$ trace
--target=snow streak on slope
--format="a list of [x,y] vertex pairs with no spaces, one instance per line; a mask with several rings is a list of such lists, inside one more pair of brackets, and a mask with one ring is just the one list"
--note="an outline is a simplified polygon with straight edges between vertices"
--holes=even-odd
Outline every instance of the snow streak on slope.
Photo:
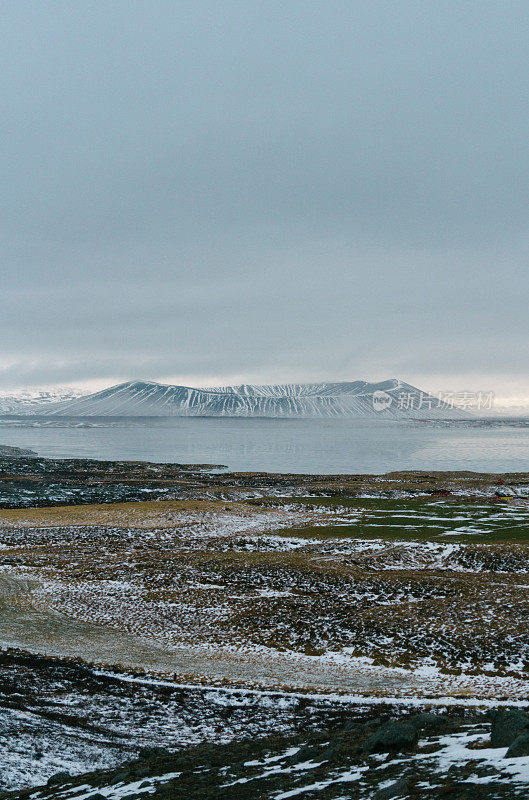
[[[268,385],[257,386],[247,385],[201,389],[139,381],[124,383],[93,394],[54,404],[43,406],[40,413],[67,416],[195,416],[304,418],[339,417],[410,418],[457,418],[465,416],[462,412],[401,381],[394,379],[376,383],[361,381],[337,383]],[[373,397],[380,392],[387,403],[379,410],[374,406]]]

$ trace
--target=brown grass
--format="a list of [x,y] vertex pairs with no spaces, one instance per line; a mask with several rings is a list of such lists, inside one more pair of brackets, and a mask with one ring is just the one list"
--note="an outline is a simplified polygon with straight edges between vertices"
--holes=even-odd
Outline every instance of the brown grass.
[[160,528],[173,528],[179,522],[179,516],[186,512],[192,512],[200,514],[220,514],[228,511],[241,516],[249,516],[255,513],[255,507],[244,502],[184,500],[158,500],[133,502],[23,509],[0,509],[0,525],[22,527],[49,527],[105,525],[115,527],[129,527],[145,529]]

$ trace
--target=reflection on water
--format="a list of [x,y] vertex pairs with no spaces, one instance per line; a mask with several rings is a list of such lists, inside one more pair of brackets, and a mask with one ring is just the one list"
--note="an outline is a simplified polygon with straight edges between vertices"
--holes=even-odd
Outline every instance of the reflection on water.
[[443,426],[401,422],[353,420],[308,420],[189,418],[137,418],[48,420],[0,418],[0,443],[33,449],[45,457],[83,457],[192,463],[224,464],[233,470],[322,473],[376,473],[406,469],[462,469],[484,471],[524,471],[529,469],[529,427],[514,427],[495,425],[471,426],[456,424]]

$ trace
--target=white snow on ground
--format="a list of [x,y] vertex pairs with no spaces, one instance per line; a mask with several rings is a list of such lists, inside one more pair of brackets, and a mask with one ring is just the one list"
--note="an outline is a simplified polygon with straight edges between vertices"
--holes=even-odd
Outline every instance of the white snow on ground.
[[[43,719],[38,715],[14,709],[2,708],[0,712],[0,740],[10,743],[9,747],[1,746],[1,787],[32,786],[45,784],[51,774],[65,771],[73,773],[80,773],[90,769],[107,768],[115,765],[123,758],[118,749],[114,753],[106,738],[91,731],[70,730],[61,723]],[[72,735],[76,741],[75,748],[72,748]]]
[[[503,782],[529,786],[529,757],[506,758],[507,748],[486,747],[490,729],[488,723],[469,725],[460,732],[447,735],[423,737],[419,743],[419,752],[412,754],[384,755],[373,754],[366,765],[337,769],[322,779],[312,781],[310,773],[328,761],[316,757],[292,764],[291,758],[300,751],[300,746],[290,747],[277,754],[246,761],[243,766],[256,770],[253,774],[226,782],[222,788],[260,781],[280,775],[290,775],[295,782],[292,788],[269,795],[276,800],[286,800],[291,797],[302,797],[306,793],[320,791],[332,785],[360,782],[367,772],[381,771],[378,788],[391,785],[396,780],[382,780],[388,767],[406,770],[414,762],[428,770],[430,781],[429,786],[435,786],[435,778],[444,779],[451,766],[463,766],[469,762],[476,763],[476,773],[471,773],[459,779],[470,784]],[[180,772],[172,771],[140,780],[97,786],[87,784],[61,789],[57,796],[64,800],[89,800],[101,796],[107,800],[124,800],[128,797],[153,794],[156,788],[172,780],[178,780]],[[504,705],[496,701],[466,701],[460,698],[444,698],[437,703],[431,699],[420,701],[416,699],[399,703],[410,708],[418,707],[462,705],[486,707]],[[359,698],[329,695],[335,702],[355,705],[356,700],[367,708],[379,702],[387,703],[388,698]],[[267,693],[243,689],[212,689],[208,692],[232,697],[231,706],[235,695],[260,695],[264,698]],[[83,772],[87,767],[86,763],[73,764],[54,760],[56,769]],[[146,684],[177,686],[172,682],[117,676],[123,680]],[[38,771],[25,784],[36,786],[45,782]],[[435,744],[440,748],[433,752],[421,752],[421,748]],[[29,795],[34,800],[42,796],[42,790],[37,789]],[[299,777],[306,773],[308,779],[299,786]],[[275,693],[274,702],[278,702],[280,693]],[[508,706],[520,705],[509,701]],[[52,740],[56,748],[56,734]],[[6,761],[2,758],[3,772]],[[297,697],[310,697],[299,693]],[[312,695],[320,700],[322,695]],[[419,788],[426,788],[423,781]],[[29,715],[20,714],[21,719]],[[475,748],[476,743],[483,746]]]
[[[386,694],[378,696],[344,692],[302,692],[267,689],[207,686],[153,678],[141,677],[125,673],[116,673],[101,669],[94,669],[95,674],[99,674],[129,683],[133,683],[182,689],[207,691],[210,698],[221,705],[234,705],[233,696],[239,696],[241,705],[254,703],[252,697],[269,698],[274,705],[283,702],[285,707],[299,699],[314,700],[325,700],[346,705],[369,707],[386,704],[413,709],[423,709],[429,707],[443,709],[456,706],[461,707],[483,709],[506,707],[529,708],[526,683],[523,682],[524,696],[518,698],[498,699],[490,697],[455,696],[459,686],[457,682],[460,676],[454,676],[454,695],[445,695],[436,697],[426,696],[407,696]],[[497,693],[500,694],[505,685],[499,678]]]
[[[499,771],[508,774],[512,780],[524,783],[529,782],[529,756],[505,759],[508,747],[498,748],[469,749],[469,744],[487,741],[487,735],[482,733],[474,733],[470,730],[463,732],[440,737],[438,741],[443,749],[438,753],[434,754],[439,770],[445,772],[451,765],[465,762],[478,760],[495,768]],[[469,777],[465,782],[490,782],[490,778],[475,778]]]
[[[529,757],[505,759],[507,748],[487,748],[473,749],[468,746],[474,743],[485,743],[489,735],[483,732],[475,733],[472,728],[464,732],[438,737],[429,737],[420,741],[419,746],[428,745],[436,741],[441,749],[435,753],[408,755],[402,755],[392,758],[384,756],[376,758],[381,762],[378,769],[384,770],[394,765],[410,766],[412,762],[427,761],[434,775],[445,776],[452,766],[462,765],[468,762],[475,762],[480,768],[489,767],[488,775],[471,775],[462,781],[466,783],[496,783],[500,781],[522,784],[529,784]],[[274,800],[284,800],[310,792],[320,791],[333,784],[350,782],[360,780],[365,772],[376,767],[364,766],[338,773],[329,778],[301,786],[274,795]],[[383,788],[394,783],[394,779],[377,783],[379,788]],[[279,771],[286,772],[290,771],[288,767]],[[265,777],[265,773],[256,777]]]
[[285,800],[292,797],[298,796],[310,791],[319,791],[324,789],[333,784],[340,783],[351,783],[359,780],[369,767],[360,767],[355,769],[345,771],[335,777],[322,781],[320,781],[284,792],[274,795],[275,800]]
[[[345,784],[359,781],[369,769],[385,771],[388,767],[399,766],[407,767],[414,762],[426,764],[431,772],[431,780],[435,780],[435,776],[444,777],[452,766],[460,766],[472,761],[482,773],[486,767],[486,774],[472,774],[462,780],[466,783],[495,783],[502,781],[517,784],[529,784],[529,757],[506,758],[507,748],[471,747],[477,744],[486,744],[488,732],[475,725],[457,733],[423,738],[419,743],[419,748],[435,743],[439,747],[438,751],[394,756],[376,755],[371,757],[371,764],[338,771],[323,780],[313,781],[273,795],[274,800],[284,800],[311,792],[320,791],[334,784]],[[123,782],[101,787],[96,787],[85,784],[60,791],[60,797],[64,800],[88,800],[99,795],[108,800],[121,800],[135,794],[152,794],[156,787],[179,777],[180,772],[170,772],[128,783]],[[255,774],[226,783],[222,788],[226,788],[240,784],[261,780],[281,774],[309,773],[327,761],[310,760],[297,763],[282,763],[298,752],[300,747],[290,747],[283,752],[260,760],[245,761],[245,766],[262,769]],[[391,785],[393,780],[379,780],[378,788]],[[38,789],[29,796],[37,800],[41,793]]]
[[[356,511],[349,515],[347,509],[340,507],[334,517],[327,508],[315,515],[313,509],[305,518],[296,505],[289,505],[276,514],[263,513],[254,518],[228,512],[219,519],[216,515],[200,514],[178,515],[178,527],[154,530],[122,529],[122,535],[130,537],[131,546],[140,539],[173,544],[182,549],[205,548],[209,539],[236,536],[228,545],[231,550],[252,551],[302,551],[322,559],[330,556],[375,558],[377,571],[407,569],[416,565],[423,569],[459,571],[471,573],[481,571],[480,563],[467,567],[456,559],[468,549],[466,544],[444,542],[342,538],[334,537],[322,539],[291,535],[282,536],[274,531],[285,525],[285,519],[307,519],[314,526],[331,524],[346,525],[355,524],[359,518]],[[523,662],[508,667],[519,672],[519,676],[443,675],[429,659],[425,659],[411,670],[384,668],[374,665],[372,658],[355,655],[353,648],[344,648],[339,652],[330,652],[315,656],[283,652],[280,657],[286,661],[338,666],[368,676],[408,675],[411,679],[405,692],[415,693],[416,697],[399,696],[368,697],[360,694],[318,694],[313,696],[358,706],[367,706],[388,702],[404,707],[435,707],[464,706],[480,708],[507,705],[527,706],[527,681],[523,679]],[[2,766],[3,775],[12,776],[12,783],[41,784],[43,774],[50,775],[50,759],[53,758],[53,771],[84,772],[87,763],[107,767],[112,760],[107,748],[104,755],[91,734],[80,764],[76,764],[55,748],[52,755],[47,743],[35,738],[35,753],[42,753],[41,757],[24,760],[15,743]],[[40,573],[41,587],[38,596],[45,598],[66,596],[67,590],[74,610],[78,591],[80,600],[84,591],[96,597],[100,610],[104,613],[106,603],[115,602],[122,614],[128,602],[137,608],[141,599],[134,580],[91,580],[85,586],[81,583],[73,590],[56,578],[47,578]],[[468,746],[476,734],[463,735],[445,740],[439,759],[445,758],[444,766],[480,758],[493,765],[499,763],[504,773],[516,780],[529,782],[529,759],[504,760],[505,750],[472,750]],[[100,788],[85,797],[98,793],[109,800],[117,800],[135,790],[129,785],[108,787],[108,794]],[[497,524],[509,519],[520,523],[520,513],[510,508],[486,515],[486,519]],[[405,519],[433,526],[445,517],[432,514],[415,515],[399,515],[401,528]],[[252,595],[264,598],[289,597],[292,591],[265,587],[252,589]],[[197,575],[189,581],[189,588],[213,592],[227,588],[224,584],[198,580]],[[288,705],[296,697],[311,697],[303,693],[262,693],[260,695]],[[450,517],[451,533],[462,532],[473,525],[460,513]],[[220,705],[235,705],[235,695],[211,687],[210,691]],[[271,656],[265,647],[252,646],[246,649],[246,656]],[[19,567],[5,564],[2,571],[26,577],[32,576]],[[333,781],[358,780],[361,775],[354,771],[336,776]],[[416,601],[412,595],[398,594],[389,602]],[[238,694],[240,704],[249,703],[250,689]],[[319,786],[308,784],[303,791],[322,789],[329,784],[323,780]],[[366,592],[351,593],[349,597],[367,598]],[[297,789],[281,796],[287,797],[302,793]],[[447,696],[470,692],[474,697]],[[426,696],[432,692],[441,693],[435,700]],[[510,697],[506,702],[495,700],[500,696]],[[153,789],[143,785],[142,792],[149,793]],[[482,670],[495,666],[482,663]],[[529,588],[523,584],[514,584],[525,589]]]
[[263,766],[289,757],[296,754],[301,749],[298,747],[291,747],[282,753],[278,755],[267,757],[260,760],[252,760],[244,762],[244,766]]
[[[224,784],[222,788],[250,782],[254,780],[264,779],[280,773],[284,774],[309,770],[314,769],[322,765],[326,761],[315,762],[312,760],[297,763],[287,767],[283,767],[276,765],[265,770],[265,771],[258,775],[250,777],[244,777],[230,783]],[[280,756],[280,758],[284,758],[286,756]]]
[[[88,784],[72,787],[71,790],[63,790],[57,796],[67,800],[70,798],[75,798],[75,800],[88,800],[95,797],[103,797],[107,800],[120,800],[132,796],[136,796],[140,794],[152,794],[158,786],[176,778],[182,773],[179,772],[171,772],[163,775],[146,778],[137,781],[126,783],[122,782],[114,784],[110,786],[94,787]],[[35,798],[39,798],[40,792],[36,792],[29,797]]]

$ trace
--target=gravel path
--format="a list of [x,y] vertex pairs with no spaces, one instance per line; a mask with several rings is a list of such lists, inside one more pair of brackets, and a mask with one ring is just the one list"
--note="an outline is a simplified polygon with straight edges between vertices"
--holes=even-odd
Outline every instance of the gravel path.
[[338,690],[356,693],[384,692],[402,687],[410,679],[384,672],[378,676],[360,667],[336,664],[322,664],[307,656],[263,655],[256,653],[230,653],[217,650],[213,652],[185,647],[165,648],[150,641],[105,626],[92,624],[67,617],[46,609],[34,607],[31,601],[32,582],[6,574],[0,574],[0,640],[4,646],[10,646],[37,653],[62,657],[78,657],[88,662],[134,669],[139,668],[166,673],[175,673],[190,679],[205,677],[214,681],[225,679],[229,681],[273,687],[280,686],[301,690],[308,688],[327,691]]

